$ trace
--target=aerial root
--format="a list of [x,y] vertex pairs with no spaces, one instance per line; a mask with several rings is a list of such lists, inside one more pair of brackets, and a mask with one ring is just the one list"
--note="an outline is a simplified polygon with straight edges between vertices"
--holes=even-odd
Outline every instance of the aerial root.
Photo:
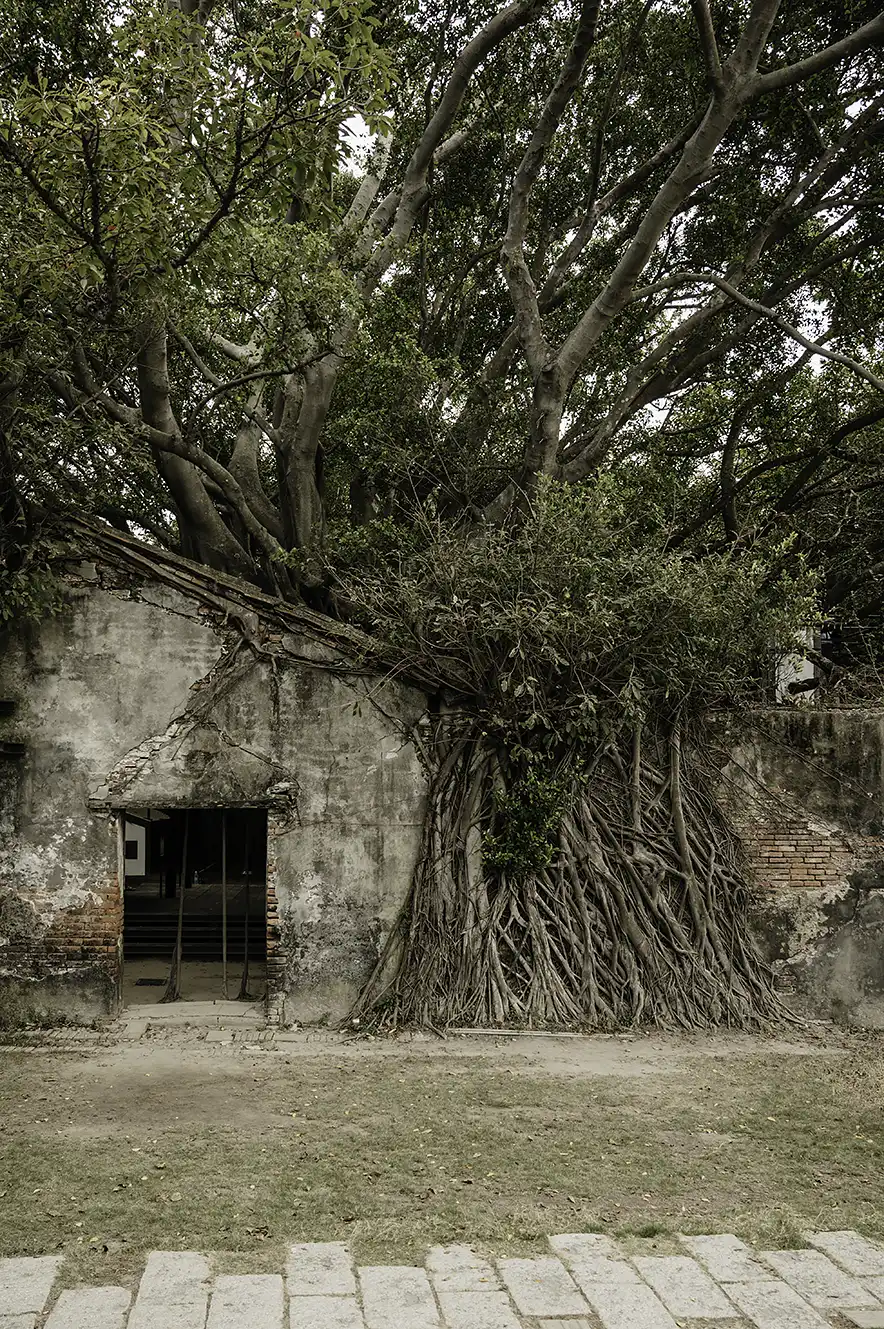
[[697,1030],[720,1026],[760,1030],[787,1015],[775,992],[772,974],[753,942],[748,921],[749,892],[740,844],[705,782],[687,759],[679,727],[647,744],[638,730],[624,745],[611,742],[598,752],[591,774],[576,778],[559,827],[557,850],[548,866],[523,874],[483,869],[480,837],[494,824],[494,789],[506,788],[517,777],[475,731],[438,739],[421,847],[408,899],[374,972],[351,1015],[363,1029],[390,1030],[403,1027],[500,1026],[612,1030],[643,1025]]

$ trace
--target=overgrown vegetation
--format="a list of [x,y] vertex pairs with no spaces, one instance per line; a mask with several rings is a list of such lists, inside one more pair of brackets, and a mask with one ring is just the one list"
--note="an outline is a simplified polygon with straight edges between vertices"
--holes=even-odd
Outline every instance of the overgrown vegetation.
[[349,578],[346,595],[365,607],[376,631],[399,646],[405,658],[443,660],[460,688],[455,710],[434,720],[424,756],[432,781],[421,861],[407,908],[355,1016],[386,1024],[564,1024],[611,1028],[644,1021],[689,1026],[762,1021],[777,1010],[770,984],[745,928],[746,888],[738,846],[713,798],[715,773],[703,751],[699,723],[709,707],[738,704],[753,696],[772,667],[772,646],[812,612],[813,586],[789,548],[758,550],[752,560],[727,552],[698,559],[665,548],[663,538],[606,485],[570,488],[543,481],[516,528],[487,527],[468,541],[444,528],[426,531],[426,545],[401,561],[393,584],[383,567]]
[[882,375],[879,301],[883,18],[871,0],[781,6],[778,0],[516,0],[500,8],[467,0],[427,12],[405,1],[374,12],[368,0],[140,0],[121,12],[104,0],[1,0],[0,80],[0,465],[6,617],[50,603],[42,565],[20,552],[34,530],[72,511],[251,582],[331,620],[362,625],[361,658],[436,689],[439,714],[422,741],[433,790],[411,902],[357,1018],[575,1023],[764,1021],[774,1008],[770,985],[748,941],[740,854],[712,801],[697,720],[705,708],[764,697],[774,650],[787,648],[796,627],[824,616],[840,620],[839,661],[820,657],[829,682],[880,697]]

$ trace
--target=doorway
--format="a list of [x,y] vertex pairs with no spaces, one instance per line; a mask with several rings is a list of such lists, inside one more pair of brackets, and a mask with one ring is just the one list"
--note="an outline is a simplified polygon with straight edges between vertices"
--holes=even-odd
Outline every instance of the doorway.
[[262,1000],[266,993],[267,923],[266,919],[267,813],[263,808],[140,808],[121,811],[124,868],[123,1005],[138,1005],[170,1001]]

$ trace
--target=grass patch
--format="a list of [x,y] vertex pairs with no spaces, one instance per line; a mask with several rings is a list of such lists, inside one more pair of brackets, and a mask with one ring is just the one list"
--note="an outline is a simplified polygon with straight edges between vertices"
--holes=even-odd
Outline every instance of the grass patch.
[[494,1252],[539,1249],[547,1232],[602,1230],[661,1249],[675,1232],[733,1231],[762,1247],[801,1245],[803,1228],[854,1228],[884,1238],[884,1056],[876,1044],[843,1055],[770,1055],[761,1042],[755,1055],[702,1056],[642,1077],[547,1076],[466,1056],[442,1060],[395,1048],[338,1064],[328,1057],[299,1056],[288,1062],[262,1054],[199,1055],[193,1044],[139,1052],[121,1064],[111,1052],[79,1057],[7,1053],[0,1062],[0,1107],[5,1125],[0,1151],[0,1255],[67,1251],[71,1278],[135,1278],[149,1249],[183,1247],[218,1252],[219,1268],[279,1268],[287,1241],[351,1239],[361,1262],[419,1262],[433,1242],[466,1241]]

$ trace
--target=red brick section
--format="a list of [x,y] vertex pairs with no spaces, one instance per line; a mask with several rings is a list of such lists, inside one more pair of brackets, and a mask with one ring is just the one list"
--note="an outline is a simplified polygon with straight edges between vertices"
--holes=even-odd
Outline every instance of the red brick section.
[[[47,972],[69,972],[103,970],[115,983],[120,979],[120,943],[123,916],[121,895],[116,875],[102,883],[96,882],[89,889],[100,898],[88,902],[78,908],[59,910],[44,933],[37,927],[28,939],[16,935],[2,951],[3,968],[22,977],[41,976]],[[51,908],[51,896],[45,901],[36,901],[37,908]]]
[[740,829],[757,883],[760,887],[775,890],[793,887],[810,888],[845,885],[849,876],[871,860],[882,856],[884,841],[879,837],[856,834],[822,827],[818,824],[797,817],[756,823],[743,822]]

